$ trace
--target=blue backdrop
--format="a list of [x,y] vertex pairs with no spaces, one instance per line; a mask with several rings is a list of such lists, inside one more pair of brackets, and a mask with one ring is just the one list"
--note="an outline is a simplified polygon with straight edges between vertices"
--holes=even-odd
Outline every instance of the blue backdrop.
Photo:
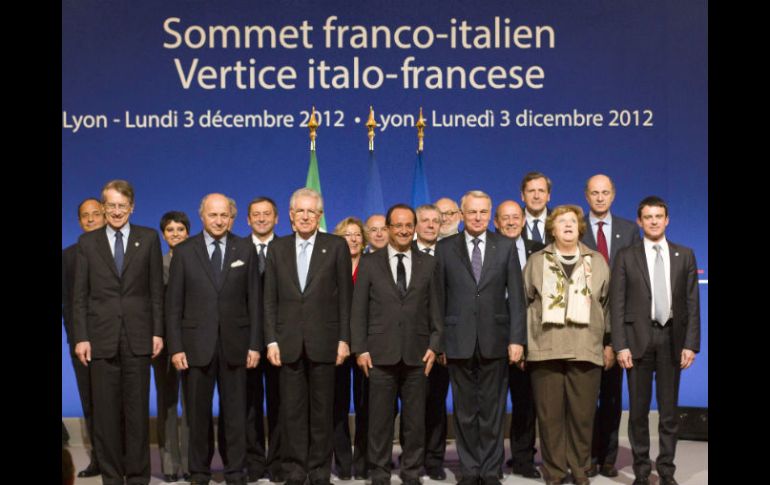
[[[684,405],[708,406],[707,77],[707,4],[703,1],[455,1],[372,0],[367,2],[333,1],[115,1],[63,0],[62,9],[62,248],[78,240],[76,206],[86,196],[97,196],[104,182],[118,177],[131,181],[137,191],[133,223],[155,227],[164,211],[181,209],[191,216],[194,234],[202,228],[196,215],[200,198],[216,190],[235,198],[241,211],[233,230],[243,236],[249,232],[244,213],[249,200],[262,194],[273,197],[280,206],[279,234],[289,233],[288,197],[305,182],[308,162],[308,130],[298,126],[302,112],[314,105],[340,126],[319,127],[317,154],[329,228],[348,215],[363,217],[368,163],[366,121],[370,104],[378,115],[375,145],[385,205],[411,200],[417,138],[413,125],[383,129],[381,115],[416,114],[422,106],[427,118],[424,165],[431,197],[459,197],[470,188],[489,192],[495,204],[507,198],[520,200],[519,180],[530,170],[543,171],[554,181],[551,206],[567,202],[586,206],[582,188],[587,178],[598,171],[612,176],[619,191],[612,212],[633,219],[638,200],[654,192],[668,200],[671,216],[668,238],[694,248],[701,271],[703,349],[692,369],[683,374],[680,401]],[[428,48],[325,46],[324,22],[337,15],[336,25],[387,26],[391,32],[406,25],[424,42],[429,28],[435,33],[460,35],[459,25],[467,21],[472,39],[499,17],[501,26],[551,27],[553,43],[530,47],[464,48],[439,38]],[[410,55],[412,65],[465,68],[500,66],[507,72],[514,66],[542,68],[542,79],[518,88],[426,88],[424,72],[420,89],[404,88],[401,66]],[[215,46],[163,48],[177,39],[163,28],[168,18],[180,18],[174,29],[195,44],[211,25],[243,26],[313,26],[307,37],[313,48],[296,48],[255,46],[234,48],[232,33],[227,48],[214,36]],[[186,77],[192,63],[218,68],[231,65],[291,67],[298,73],[294,89],[239,88],[231,77],[226,88],[204,89],[195,81],[185,90],[175,59]],[[309,86],[308,61],[352,68],[356,56],[361,67],[376,66],[396,76],[375,89],[357,87],[323,89]],[[602,127],[544,127],[504,126],[505,110],[512,119],[526,109],[538,113],[601,113],[605,119]],[[224,114],[293,114],[295,127],[201,127],[196,121],[208,110]],[[62,416],[82,415],[62,329]],[[481,114],[487,110],[495,114],[495,127],[435,127],[431,114]],[[125,114],[162,114],[177,111],[178,127],[127,128]],[[612,110],[629,111],[618,119],[620,126],[610,126]],[[192,111],[196,126],[185,128],[185,111]],[[85,115],[93,116],[75,131],[74,124]],[[101,127],[86,127],[98,118]]]

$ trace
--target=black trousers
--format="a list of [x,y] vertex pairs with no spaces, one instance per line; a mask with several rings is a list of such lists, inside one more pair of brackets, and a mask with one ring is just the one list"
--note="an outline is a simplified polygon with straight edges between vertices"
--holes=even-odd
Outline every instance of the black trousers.
[[189,467],[192,480],[206,482],[211,478],[211,463],[214,452],[214,438],[212,430],[212,403],[215,383],[219,389],[221,411],[227,417],[218,424],[223,433],[226,450],[219,449],[225,463],[224,473],[226,481],[238,483],[244,480],[243,472],[246,454],[245,422],[246,414],[246,378],[245,357],[242,364],[233,366],[227,363],[220,341],[218,340],[214,356],[208,365],[200,367],[190,367],[187,371],[186,379],[188,412],[190,433],[189,454]]
[[297,361],[290,363],[284,362],[280,369],[280,391],[281,411],[280,416],[281,436],[281,455],[283,469],[288,480],[304,481],[308,476],[311,482],[329,482],[332,446],[335,364],[313,362],[304,353]]
[[674,360],[672,354],[671,323],[663,327],[653,324],[651,341],[644,355],[639,357],[633,356],[633,367],[627,371],[628,377],[630,404],[629,417],[629,436],[634,461],[633,466],[636,477],[648,477],[651,471],[651,463],[649,455],[650,443],[648,418],[651,400],[653,373],[655,373],[656,393],[659,415],[659,453],[655,464],[660,476],[673,476],[675,471],[674,459],[677,440],[678,422],[676,414],[681,371],[679,359]]
[[181,398],[182,408],[182,416],[178,416],[178,406],[180,402],[180,374],[173,365],[165,348],[152,362],[155,379],[157,414],[157,431],[162,473],[170,475],[175,474],[180,476],[189,472],[188,461],[189,453],[188,449],[189,437],[189,429],[187,423],[187,410],[185,398]]
[[463,479],[478,478],[496,480],[504,459],[503,430],[503,420],[505,408],[508,366],[507,358],[486,359],[481,356],[477,343],[474,355],[468,359],[448,359],[453,396],[456,441],[461,471]]
[[[256,369],[247,369],[247,412],[246,417],[247,469],[250,473],[261,477],[267,468],[273,477],[281,472],[279,419],[280,399],[279,390],[280,368],[273,366],[264,355]],[[267,435],[265,432],[263,403],[266,397],[267,404]]]
[[117,356],[106,359],[94,359],[90,362],[95,446],[104,485],[147,485],[150,481],[149,420],[150,355],[137,356],[131,351],[125,331],[122,327]]
[[619,442],[618,435],[622,412],[622,388],[623,374],[621,366],[617,364],[610,369],[602,372],[598,404],[595,416],[592,446],[592,463],[603,465],[614,465],[617,459]]
[[91,465],[98,467],[99,463],[95,449],[93,423],[90,368],[83,365],[74,353],[74,349],[71,349],[71,358],[84,418],[86,423],[87,435],[91,441],[92,447],[90,454]]
[[536,433],[535,429],[536,417],[530,374],[528,369],[522,370],[515,365],[509,365],[509,389],[512,405],[512,413],[509,438],[513,468],[532,465],[536,451],[535,445]]
[[376,366],[369,370],[370,377],[369,392],[370,396],[368,458],[372,481],[390,480],[393,442],[395,409],[393,403],[399,394],[401,395],[401,420],[404,437],[400,465],[400,476],[402,480],[417,480],[423,463],[424,455],[425,415],[425,400],[427,392],[427,381],[423,366],[407,366],[402,362],[396,365]]
[[424,465],[426,469],[443,468],[446,447],[447,429],[447,422],[446,401],[449,385],[449,371],[447,367],[435,362],[428,377],[428,393],[426,399],[425,422],[425,452]]
[[339,366],[335,367],[334,399],[333,422],[333,449],[334,463],[336,467],[338,475],[351,475],[352,461],[353,456],[349,423],[349,414],[351,395],[351,365],[352,358],[348,358]]

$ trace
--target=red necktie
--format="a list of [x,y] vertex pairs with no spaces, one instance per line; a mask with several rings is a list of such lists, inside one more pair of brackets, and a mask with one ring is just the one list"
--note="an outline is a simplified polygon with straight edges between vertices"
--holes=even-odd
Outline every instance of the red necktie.
[[605,259],[609,265],[609,258],[606,238],[603,230],[603,226],[606,222],[598,222],[597,239],[597,249],[602,255]]

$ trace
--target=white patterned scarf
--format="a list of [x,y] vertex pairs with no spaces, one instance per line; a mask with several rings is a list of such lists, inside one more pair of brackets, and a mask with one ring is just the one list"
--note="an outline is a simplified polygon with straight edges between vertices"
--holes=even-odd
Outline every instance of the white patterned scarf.
[[547,323],[564,325],[568,321],[572,323],[586,325],[590,323],[591,294],[591,282],[592,278],[591,265],[591,255],[580,257],[568,281],[554,254],[545,252],[543,260],[542,303],[542,323]]

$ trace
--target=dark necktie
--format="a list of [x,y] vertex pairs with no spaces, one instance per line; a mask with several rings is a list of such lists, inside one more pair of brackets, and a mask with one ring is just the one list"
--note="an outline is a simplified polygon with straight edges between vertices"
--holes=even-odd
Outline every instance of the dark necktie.
[[542,243],[543,243],[543,239],[541,234],[538,228],[538,223],[541,222],[537,219],[535,219],[534,221],[533,219],[532,240]]
[[425,254],[432,255],[432,249],[427,247],[422,250]]
[[607,241],[603,230],[603,226],[606,222],[598,222],[597,237],[597,249],[604,258],[609,265],[609,256],[608,252]]
[[266,255],[265,251],[267,245],[263,243],[259,244],[258,258],[259,272],[261,276],[264,273],[265,269]]
[[124,254],[123,237],[122,233],[119,229],[115,234],[114,258],[117,270],[119,276],[121,276],[124,259]]
[[220,246],[222,241],[216,240],[213,242],[214,246],[214,250],[211,257],[211,261],[212,267],[215,277],[217,284],[219,284],[222,270],[222,252]]
[[472,240],[474,247],[472,253],[471,263],[475,280],[478,283],[480,279],[482,266],[482,261],[481,252],[479,246],[481,241],[479,238],[475,238]]
[[395,254],[398,258],[397,269],[397,287],[401,296],[404,297],[407,291],[406,274],[405,266],[403,262],[404,254]]

